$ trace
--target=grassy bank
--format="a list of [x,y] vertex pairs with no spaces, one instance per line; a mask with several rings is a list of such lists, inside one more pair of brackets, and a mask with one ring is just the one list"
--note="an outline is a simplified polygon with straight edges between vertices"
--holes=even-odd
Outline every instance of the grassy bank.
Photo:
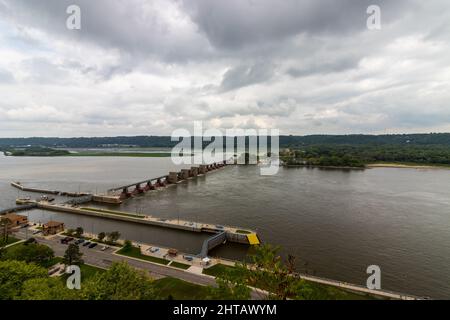
[[207,299],[208,295],[208,288],[203,286],[198,285],[174,278],[167,277],[154,281],[155,288],[157,291],[159,296],[164,299],[187,300],[203,300]]
[[186,270],[190,267],[191,267],[190,265],[182,263],[177,262],[173,262],[169,265],[172,267],[173,267],[181,269]]
[[96,208],[85,207],[81,207],[80,209],[88,211],[97,212],[95,213],[109,214],[123,216],[142,219],[145,217],[141,215],[139,215],[133,214],[125,212],[119,211],[108,210]]
[[0,242],[0,247],[2,247],[13,244],[21,240],[16,238],[15,238],[11,236],[9,236],[7,241],[6,239],[6,241],[2,239]]
[[[305,292],[307,292],[307,299],[320,300],[371,300],[376,298],[365,294],[361,294],[353,292],[332,286],[328,285],[321,284],[314,282],[305,280]],[[222,264],[218,264],[203,270],[204,274],[216,277],[226,272],[234,269],[234,267]],[[256,286],[263,289],[265,289],[260,286]]]
[[171,153],[157,153],[135,152],[91,152],[85,151],[87,152],[81,151],[83,152],[70,153],[65,155],[65,156],[70,157],[149,157],[153,158],[162,157],[171,157]]

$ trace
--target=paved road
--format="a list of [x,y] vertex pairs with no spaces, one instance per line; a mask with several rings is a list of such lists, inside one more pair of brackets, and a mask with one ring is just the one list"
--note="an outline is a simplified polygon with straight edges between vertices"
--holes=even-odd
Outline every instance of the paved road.
[[[154,264],[112,254],[113,249],[109,249],[105,251],[100,251],[100,246],[90,249],[86,247],[80,246],[80,250],[83,254],[83,259],[85,263],[104,268],[108,268],[112,262],[126,261],[129,265],[149,272],[152,277],[158,279],[166,276],[176,278],[199,285],[215,285],[215,279],[202,275],[195,274],[181,270],[174,269],[163,265]],[[37,241],[50,247],[54,250],[56,256],[63,256],[66,249],[67,249],[67,245],[61,244],[60,241],[61,237],[56,237],[53,239],[46,239],[38,237],[34,237]],[[24,229],[15,235],[18,238],[24,239],[26,235]]]

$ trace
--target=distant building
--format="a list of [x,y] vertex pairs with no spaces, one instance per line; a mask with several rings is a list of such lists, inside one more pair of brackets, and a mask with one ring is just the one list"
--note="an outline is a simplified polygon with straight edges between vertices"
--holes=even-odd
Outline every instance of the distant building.
[[25,225],[28,224],[28,219],[26,216],[14,214],[15,213],[10,213],[5,215],[4,216],[3,214],[2,219],[8,219],[10,222],[12,228]]
[[17,215],[17,214],[16,214],[11,213],[0,216],[0,240],[4,240],[9,235],[13,233],[15,228],[16,229],[20,227],[27,224],[28,220],[26,216]]
[[43,229],[42,231],[44,236],[57,234],[58,233],[64,231],[64,223],[55,221],[50,221],[43,225]]

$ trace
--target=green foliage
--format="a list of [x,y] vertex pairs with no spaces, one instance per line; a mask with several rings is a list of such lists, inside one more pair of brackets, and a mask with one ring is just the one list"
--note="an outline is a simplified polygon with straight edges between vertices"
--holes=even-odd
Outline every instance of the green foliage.
[[84,299],[93,300],[147,300],[156,299],[157,297],[152,281],[145,272],[136,270],[132,268],[124,262],[119,263],[115,263],[105,272],[97,274],[84,284],[82,288],[82,295]]
[[206,300],[209,296],[209,292],[208,287],[203,286],[194,284],[178,279],[169,277],[165,277],[154,281],[153,284],[155,288],[157,295],[163,299],[170,300]]
[[63,260],[63,263],[67,265],[80,265],[84,263],[82,259],[82,255],[83,255],[80,251],[79,246],[75,244],[69,244],[69,245],[65,252]]
[[21,244],[15,245],[6,249],[2,256],[2,260],[14,260],[23,261],[29,263],[35,263],[42,266],[47,266],[50,261],[54,258],[54,253],[52,249],[47,246],[35,243],[29,244]]
[[[285,148],[295,148],[314,145],[350,145],[354,146],[363,145],[416,145],[420,146],[429,145],[433,145],[450,146],[450,133],[432,133],[430,134],[404,134],[382,135],[320,135],[298,136],[280,136],[280,147]],[[123,136],[121,137],[102,137],[80,138],[44,138],[40,137],[28,138],[0,138],[0,145],[5,151],[9,147],[29,145],[45,147],[86,148],[100,148],[106,145],[119,147],[125,146],[165,148],[170,148],[176,145],[179,141],[171,141],[171,136]]]
[[22,291],[19,299],[24,300],[74,300],[79,299],[79,293],[75,290],[69,290],[62,281],[58,278],[52,278],[49,277],[45,278],[38,278],[30,279],[24,282],[22,287]]
[[98,239],[101,241],[104,241],[102,240],[106,237],[106,233],[104,232],[100,232],[98,235]]
[[241,275],[246,281],[248,285],[266,290],[270,293],[267,298],[285,300],[290,297],[295,296],[298,288],[298,282],[299,278],[295,272],[295,262],[293,257],[289,255],[287,262],[284,262],[278,252],[280,248],[266,244],[255,247],[255,253],[251,255],[249,264],[244,262],[236,264],[236,273]]
[[225,269],[216,279],[217,287],[209,287],[209,294],[208,298],[215,300],[248,300],[250,296],[251,289],[248,287],[248,283],[244,273],[242,273],[242,270],[234,269]]
[[124,245],[122,249],[124,250],[122,251],[129,251],[132,247],[132,242],[129,240],[125,240]]
[[289,165],[297,165],[334,166],[357,167],[362,167],[367,164],[388,162],[399,163],[410,163],[428,165],[450,165],[450,148],[446,146],[399,145],[359,145],[355,146],[351,145],[314,145],[310,146],[306,146],[287,152],[280,154],[281,159]]
[[115,232],[108,233],[106,236],[108,240],[109,241],[113,243],[114,243],[119,239],[121,234],[117,231],[113,231]]
[[24,283],[25,282],[30,279],[44,278],[47,277],[47,270],[41,267],[34,264],[28,264],[22,261],[0,261],[0,300],[9,300],[17,298],[21,295]]
[[13,156],[63,156],[68,155],[71,153],[69,151],[65,150],[58,150],[49,148],[41,147],[28,147],[30,148],[20,149],[9,149],[8,152]]
[[85,230],[81,227],[78,227],[78,229],[77,227],[75,231],[75,235],[78,239],[79,238],[83,235],[84,231]]

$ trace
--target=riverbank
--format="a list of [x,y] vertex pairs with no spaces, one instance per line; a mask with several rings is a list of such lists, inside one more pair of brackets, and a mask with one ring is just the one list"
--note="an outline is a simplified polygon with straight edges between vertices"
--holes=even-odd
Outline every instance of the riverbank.
[[425,165],[406,163],[374,163],[372,164],[368,164],[367,163],[366,168],[370,169],[373,168],[400,168],[419,169],[450,169],[450,165]]
[[171,157],[171,153],[163,152],[159,153],[153,152],[154,153],[146,152],[73,152],[71,153],[63,156],[66,157],[154,157]]
[[429,164],[425,165],[410,163],[373,163],[365,165],[364,167],[338,166],[331,166],[309,165],[305,165],[301,164],[295,165],[283,165],[284,167],[289,168],[312,168],[327,169],[350,170],[361,170],[377,168],[398,168],[421,169],[450,169],[450,165],[444,165],[432,164],[434,165]]

